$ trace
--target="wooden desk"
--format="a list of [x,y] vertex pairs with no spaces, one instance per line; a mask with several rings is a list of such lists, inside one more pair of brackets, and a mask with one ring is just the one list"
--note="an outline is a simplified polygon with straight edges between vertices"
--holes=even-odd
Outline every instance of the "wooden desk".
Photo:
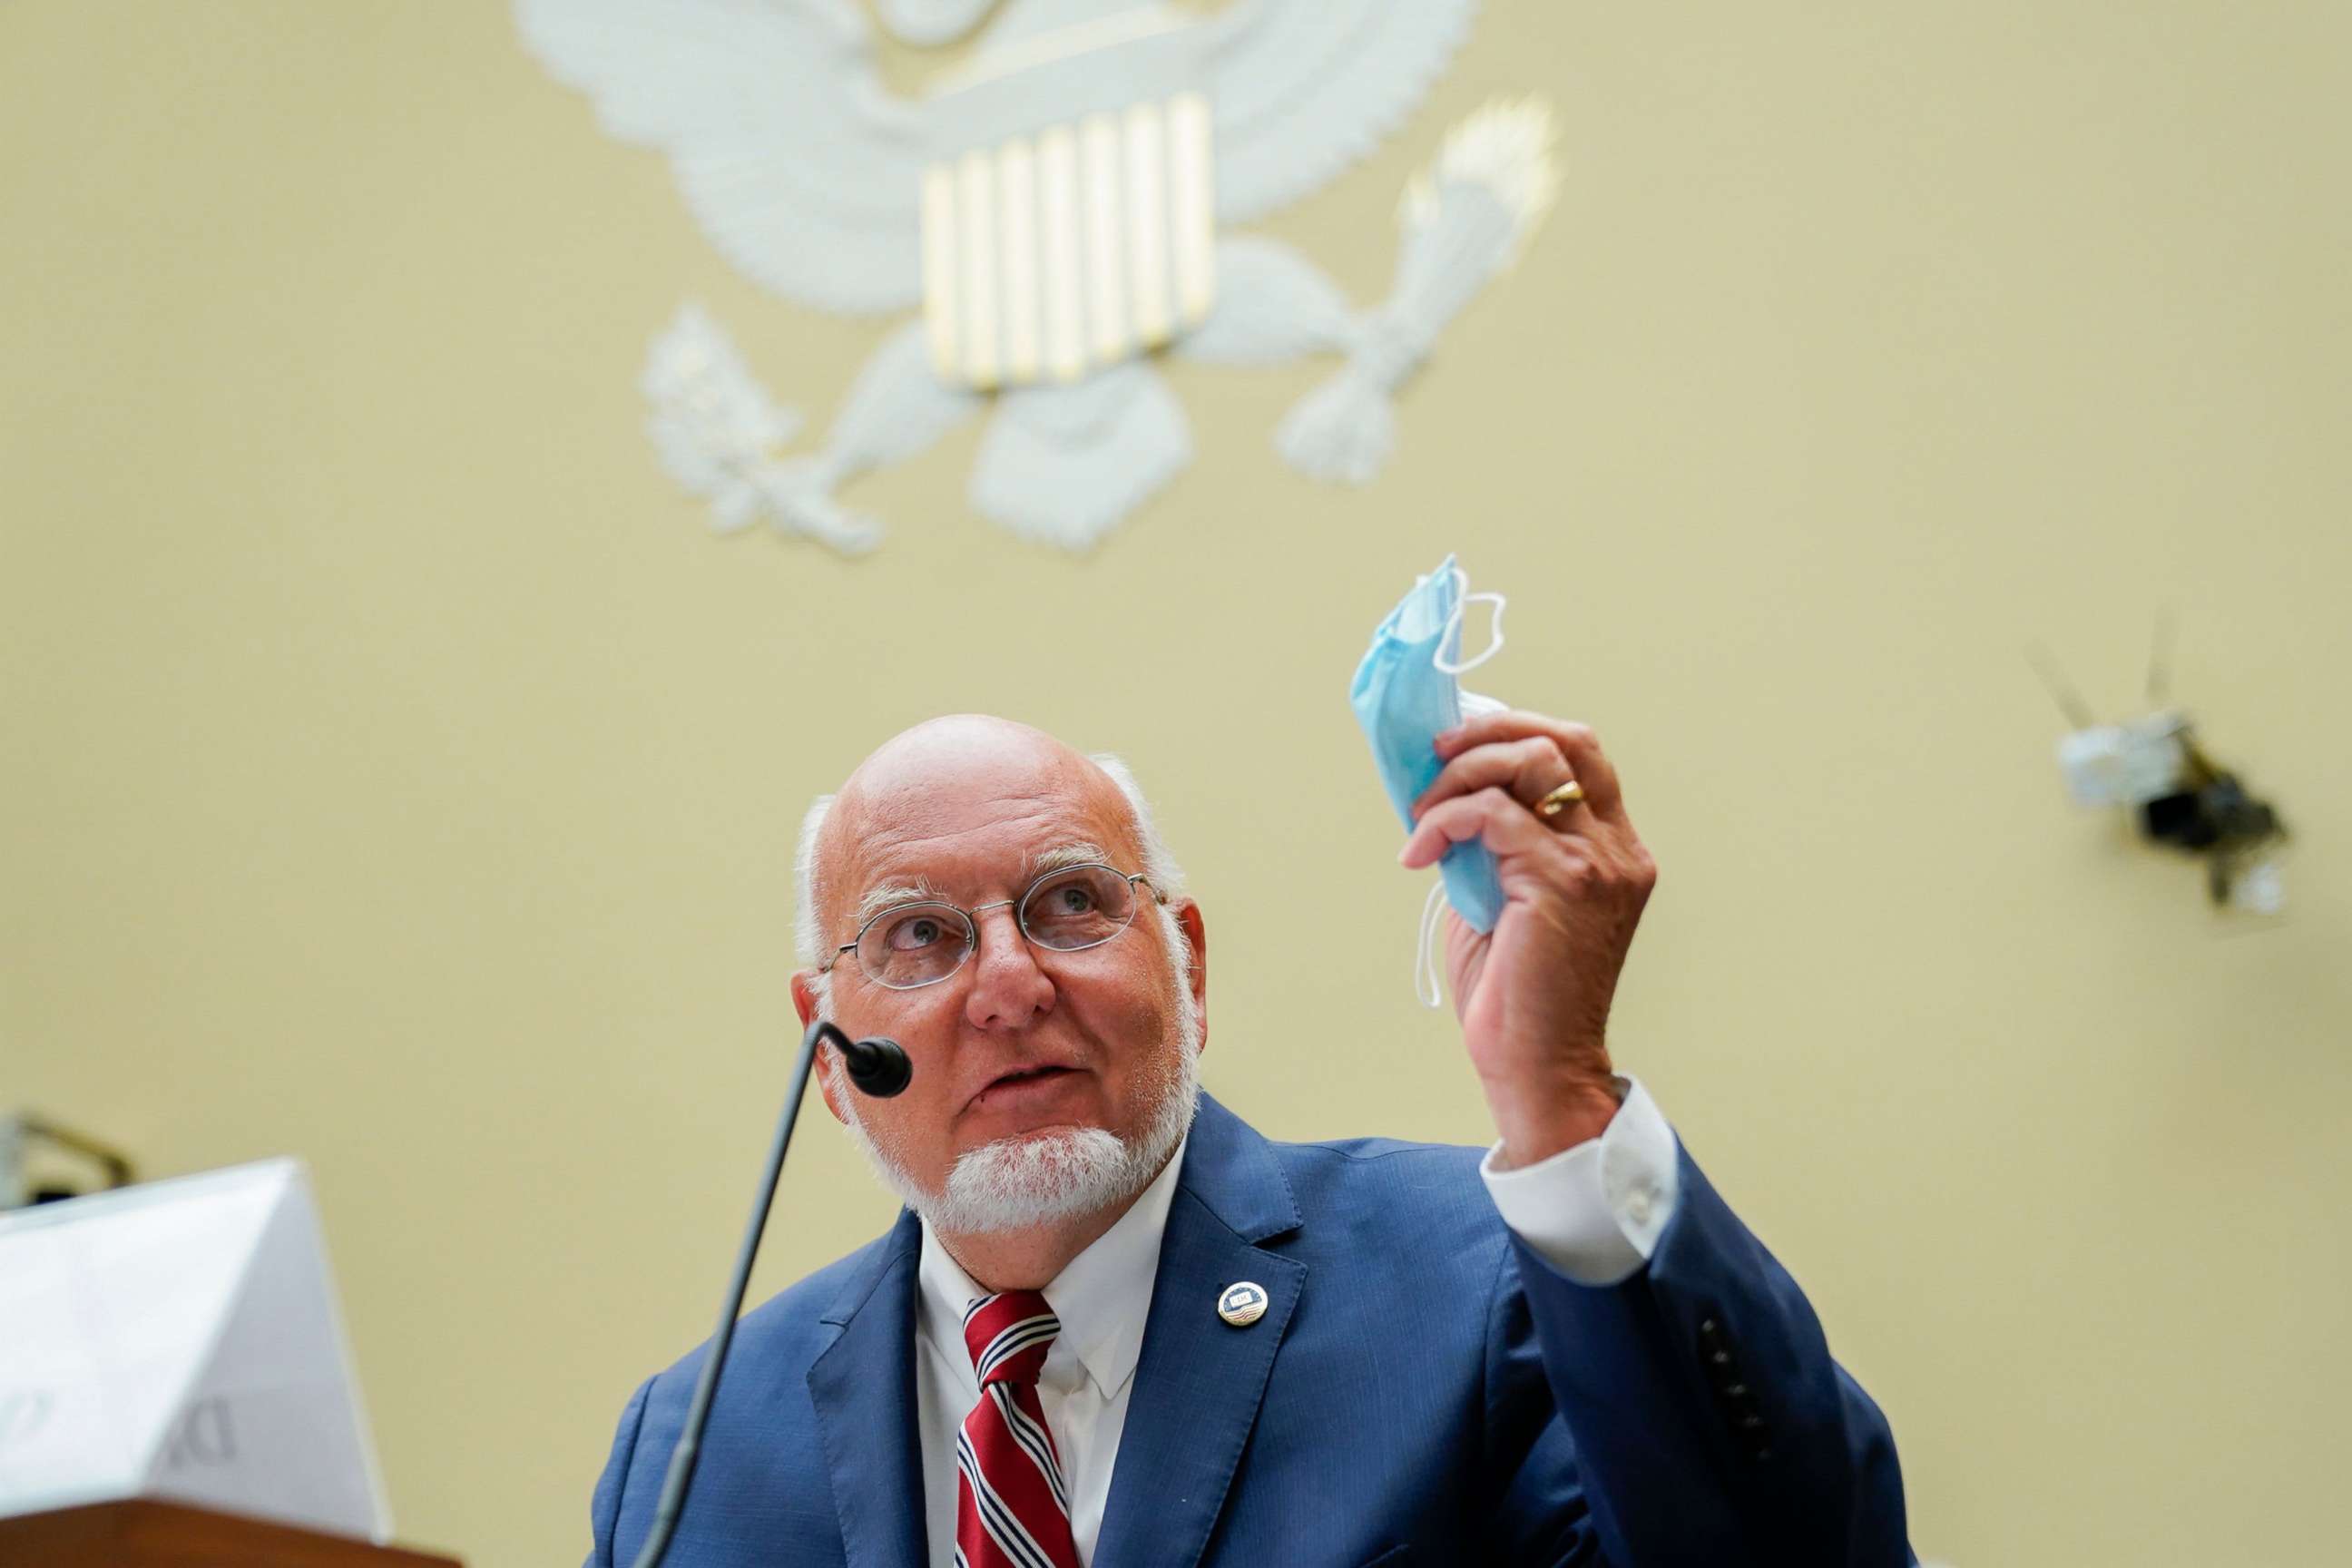
[[11,1568],[462,1568],[457,1560],[174,1502],[140,1500],[99,1503],[0,1520],[0,1562]]

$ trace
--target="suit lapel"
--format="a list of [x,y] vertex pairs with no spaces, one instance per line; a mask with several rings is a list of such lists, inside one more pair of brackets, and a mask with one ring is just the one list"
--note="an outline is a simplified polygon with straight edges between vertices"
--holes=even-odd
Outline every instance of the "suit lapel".
[[[1123,1568],[1182,1568],[1200,1561],[1222,1510],[1307,1275],[1306,1266],[1256,1245],[1297,1227],[1301,1221],[1286,1180],[1265,1141],[1213,1100],[1203,1095],[1167,1223],[1143,1344],[1094,1562]],[[1267,1310],[1253,1326],[1236,1329],[1221,1321],[1216,1305],[1225,1288],[1245,1279],[1263,1286],[1268,1296]]]
[[852,1568],[921,1568],[926,1559],[924,1480],[919,1457],[914,1352],[919,1221],[904,1212],[897,1226],[875,1250],[876,1266],[853,1277],[823,1320],[840,1326],[840,1334],[810,1367],[806,1382],[818,1420],[846,1558]]

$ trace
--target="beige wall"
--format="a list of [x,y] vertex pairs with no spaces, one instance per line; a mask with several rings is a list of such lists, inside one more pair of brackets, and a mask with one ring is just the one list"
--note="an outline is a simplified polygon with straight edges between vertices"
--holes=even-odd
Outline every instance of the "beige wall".
[[[1341,694],[1370,626],[1448,547],[1513,599],[1510,647],[1480,684],[1599,725],[1665,872],[1622,999],[1617,1039],[1718,1182],[1798,1274],[1899,1435],[1920,1550],[1968,1567],[2333,1561],[2351,1368],[2346,840],[2347,239],[2341,142],[2352,16],[2331,5],[1493,5],[1430,100],[1372,162],[1274,224],[1362,299],[1386,289],[1394,195],[1446,125],[1493,93],[1545,90],[1561,110],[1566,188],[1524,268],[1464,316],[1404,401],[1397,460],[1368,491],[1317,489],[1279,464],[1271,427],[1322,371],[1168,370],[1195,425],[1197,467],[1087,560],[1017,544],[961,504],[973,434],[851,492],[896,525],[889,548],[856,565],[768,537],[714,539],[651,458],[634,383],[647,338],[686,295],[708,300],[773,386],[822,426],[876,329],[782,304],[732,274],[689,224],[658,159],[618,145],[527,58],[495,5],[17,3],[0,7],[0,1094],[121,1140],[163,1173],[291,1151],[312,1163],[403,1534],[498,1568],[572,1558],[612,1420],[632,1383],[705,1332],[788,1062],[792,834],[802,804],[893,728],[944,709],[997,709],[1132,757],[1193,875],[1213,940],[1210,1088],[1274,1133],[1482,1138],[1482,1110],[1447,1021],[1412,1007],[1407,972],[1420,897]],[[2127,711],[2157,605],[2180,610],[2179,694],[2302,829],[2287,922],[2244,933],[2202,908],[2197,873],[2064,804],[2049,754],[2056,722],[2020,650],[2046,637],[2103,709]],[[887,1211],[827,1121],[811,1121],[760,1284],[769,1290],[879,1229]]]

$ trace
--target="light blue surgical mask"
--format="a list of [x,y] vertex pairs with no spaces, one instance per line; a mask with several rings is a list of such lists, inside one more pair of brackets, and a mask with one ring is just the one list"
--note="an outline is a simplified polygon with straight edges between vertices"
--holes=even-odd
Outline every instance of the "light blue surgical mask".
[[[1412,826],[1412,805],[1437,777],[1444,765],[1433,748],[1436,735],[1457,726],[1466,715],[1500,709],[1502,704],[1460,689],[1456,677],[1492,658],[1503,646],[1501,594],[1466,594],[1466,578],[1450,553],[1433,574],[1423,576],[1378,627],[1351,682],[1350,702],[1370,742],[1384,786],[1402,820]],[[1482,843],[1454,844],[1440,860],[1442,879],[1424,910],[1420,951],[1415,959],[1416,987],[1424,1002],[1436,1006],[1433,936],[1440,888],[1464,920],[1477,931],[1491,931],[1505,903],[1493,857]],[[1493,641],[1486,650],[1466,662],[1459,659],[1463,617],[1470,603],[1490,601],[1494,607]]]

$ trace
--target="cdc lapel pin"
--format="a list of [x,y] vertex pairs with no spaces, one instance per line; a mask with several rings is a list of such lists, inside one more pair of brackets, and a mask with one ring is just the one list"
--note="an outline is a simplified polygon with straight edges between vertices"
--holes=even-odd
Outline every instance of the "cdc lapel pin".
[[1219,1316],[1226,1324],[1238,1328],[1249,1327],[1263,1316],[1268,1304],[1268,1297],[1264,1288],[1255,1282],[1243,1281],[1228,1287],[1218,1299],[1217,1309]]

